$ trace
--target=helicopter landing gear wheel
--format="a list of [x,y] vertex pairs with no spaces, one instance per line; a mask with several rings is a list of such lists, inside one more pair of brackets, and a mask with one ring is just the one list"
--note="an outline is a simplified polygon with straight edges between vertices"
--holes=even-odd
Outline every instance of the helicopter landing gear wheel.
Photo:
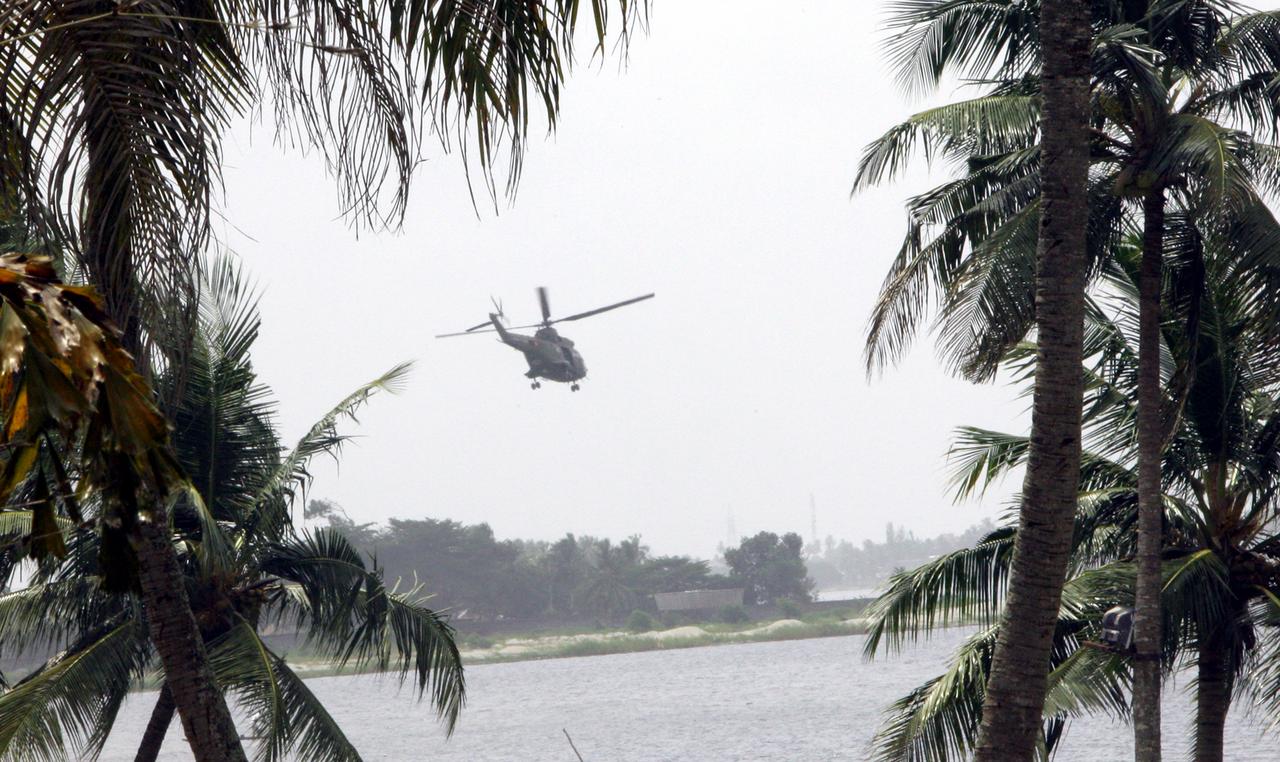
[[531,389],[536,390],[541,388],[541,386],[540,382],[536,381],[535,381],[531,383]]
[[575,383],[573,383],[570,387],[571,391],[575,392],[579,390],[580,388],[579,384]]

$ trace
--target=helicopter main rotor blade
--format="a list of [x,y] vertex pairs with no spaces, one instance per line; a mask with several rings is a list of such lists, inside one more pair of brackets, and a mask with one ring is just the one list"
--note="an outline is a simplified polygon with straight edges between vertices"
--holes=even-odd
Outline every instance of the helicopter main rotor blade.
[[[540,304],[545,319],[542,323],[507,327],[511,331],[540,328],[563,322],[575,321],[653,298],[655,294],[651,293],[602,307],[553,320],[549,319],[549,303],[546,287],[539,287],[538,292]],[[462,331],[436,335],[435,338],[445,338],[497,332],[490,320]]]
[[550,321],[550,310],[548,292],[546,287],[537,287],[537,293],[540,305],[543,321],[549,323]]
[[479,326],[475,329],[469,329],[466,331],[436,335],[435,338],[442,338],[479,335],[486,333],[496,332],[496,329],[491,327],[487,329],[479,330]]
[[649,299],[655,297],[654,293],[644,295],[603,307],[576,314],[550,321],[550,324],[573,321],[592,316],[615,309]]

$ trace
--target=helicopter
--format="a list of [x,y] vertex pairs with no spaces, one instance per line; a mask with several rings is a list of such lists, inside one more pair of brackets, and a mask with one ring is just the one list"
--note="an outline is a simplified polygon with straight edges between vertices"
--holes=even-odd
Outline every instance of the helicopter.
[[[559,323],[579,320],[652,298],[656,295],[651,293],[598,308],[552,320],[547,289],[539,286],[537,293],[543,319],[540,323],[508,328],[504,323],[504,316],[500,303],[494,302],[495,312],[490,312],[487,321],[460,332],[441,334],[435,338],[444,338],[496,332],[500,341],[514,348],[523,354],[529,366],[525,376],[531,380],[531,389],[541,389],[541,379],[570,384],[571,391],[578,391],[587,371],[583,358],[570,339],[559,334],[552,326]],[[514,331],[537,328],[533,336],[519,334]]]

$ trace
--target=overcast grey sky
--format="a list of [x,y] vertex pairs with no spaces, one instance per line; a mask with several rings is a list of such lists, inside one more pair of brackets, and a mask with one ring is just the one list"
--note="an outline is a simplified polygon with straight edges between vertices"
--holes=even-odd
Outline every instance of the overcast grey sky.
[[[888,520],[924,535],[959,529],[1000,511],[1014,482],[983,503],[950,504],[944,457],[953,427],[963,424],[1022,429],[1026,405],[1008,385],[974,387],[945,376],[926,337],[904,363],[868,383],[860,351],[869,309],[903,231],[902,198],[923,186],[924,170],[899,185],[849,198],[851,180],[862,146],[916,108],[895,88],[881,59],[881,4],[856,0],[779,4],[762,0],[655,2],[649,36],[637,38],[625,72],[614,61],[579,68],[566,89],[562,124],[556,136],[531,141],[519,195],[498,214],[473,212],[458,158],[433,153],[418,175],[402,233],[356,236],[338,217],[337,199],[319,161],[275,148],[266,129],[240,130],[227,150],[225,210],[237,227],[222,232],[265,290],[257,368],[281,399],[282,426],[291,440],[348,391],[403,359],[418,363],[406,394],[376,399],[353,430],[362,439],[345,453],[340,470],[318,463],[313,497],[335,498],[358,521],[431,516],[490,523],[500,537],[554,538],[568,532],[619,537],[638,532],[656,552],[711,556],[733,511],[739,535],[764,530],[809,532],[809,494],[816,495],[818,532],[851,539],[881,538]],[[591,371],[579,394],[557,383],[530,390],[521,355],[489,338],[432,339],[483,320],[492,294],[520,324],[537,319],[535,286],[548,285],[554,312],[563,315],[655,290],[657,299],[566,326]]]

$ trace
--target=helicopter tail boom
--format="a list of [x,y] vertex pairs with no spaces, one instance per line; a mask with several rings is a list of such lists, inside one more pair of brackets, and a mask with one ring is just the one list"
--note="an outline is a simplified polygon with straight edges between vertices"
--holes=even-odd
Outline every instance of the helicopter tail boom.
[[510,334],[502,322],[500,313],[489,313],[489,318],[491,323],[502,341],[509,343]]

